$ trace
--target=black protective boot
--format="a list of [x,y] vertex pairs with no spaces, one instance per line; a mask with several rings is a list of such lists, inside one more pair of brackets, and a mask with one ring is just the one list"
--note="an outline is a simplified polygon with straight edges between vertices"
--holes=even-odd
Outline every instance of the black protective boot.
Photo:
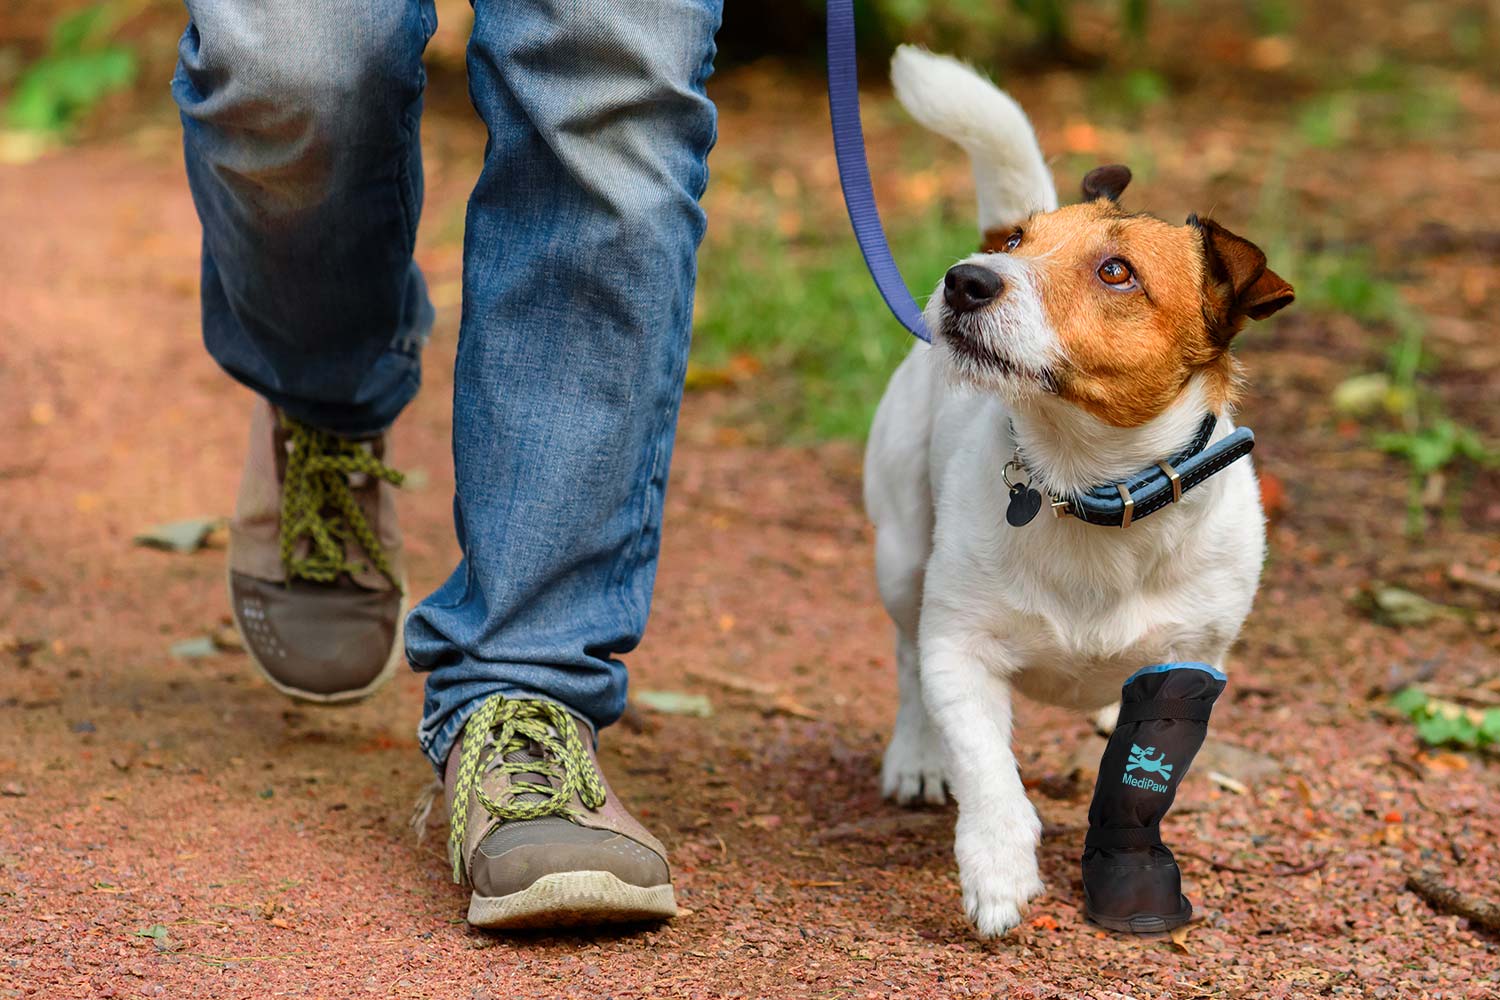
[[1174,802],[1176,790],[1205,738],[1212,705],[1224,688],[1226,676],[1204,663],[1171,663],[1138,670],[1123,686],[1119,719],[1103,755],[1091,808],[1082,868],[1086,916],[1095,923],[1112,930],[1144,934],[1165,932],[1188,922],[1193,907],[1181,892],[1180,872],[1171,851],[1161,842],[1158,824]]

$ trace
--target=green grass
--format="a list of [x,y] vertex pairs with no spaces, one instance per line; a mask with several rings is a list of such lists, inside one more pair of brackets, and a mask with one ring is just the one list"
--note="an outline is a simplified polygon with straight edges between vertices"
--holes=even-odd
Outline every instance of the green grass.
[[[737,355],[750,355],[766,366],[759,378],[776,384],[756,389],[760,416],[776,435],[793,440],[863,439],[889,375],[909,350],[913,339],[888,312],[869,276],[854,238],[843,226],[817,236],[793,241],[767,230],[742,228],[721,240],[711,238],[701,253],[694,359],[703,368],[721,368]],[[972,221],[947,218],[936,210],[924,219],[894,224],[889,235],[892,247],[920,304],[950,265],[976,248],[979,239]]]
[[19,130],[48,134],[64,134],[105,97],[131,84],[137,73],[137,60],[133,51],[110,40],[115,26],[127,14],[126,5],[116,2],[94,4],[59,18],[53,26],[48,51],[23,70],[12,94],[3,102],[5,123]]

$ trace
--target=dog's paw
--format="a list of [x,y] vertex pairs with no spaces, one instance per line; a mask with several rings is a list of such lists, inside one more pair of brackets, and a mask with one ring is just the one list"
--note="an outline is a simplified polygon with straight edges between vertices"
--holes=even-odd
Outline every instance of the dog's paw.
[[904,806],[920,804],[941,805],[946,801],[946,787],[941,746],[935,734],[929,732],[917,734],[898,728],[884,755],[881,776],[882,795]]
[[1040,824],[1033,811],[1028,823],[1023,821],[1010,826],[1003,831],[959,830],[956,849],[965,910],[980,938],[992,938],[1002,935],[1020,924],[1029,901],[1044,891],[1036,856],[1036,848]]
[[1116,727],[1121,706],[1118,701],[1095,712],[1091,715],[1091,721],[1096,733],[1106,738],[1110,737]]
[[1003,935],[1020,924],[1030,901],[1045,890],[1033,857],[1022,871],[966,875],[961,872],[964,908],[979,937],[988,939]]

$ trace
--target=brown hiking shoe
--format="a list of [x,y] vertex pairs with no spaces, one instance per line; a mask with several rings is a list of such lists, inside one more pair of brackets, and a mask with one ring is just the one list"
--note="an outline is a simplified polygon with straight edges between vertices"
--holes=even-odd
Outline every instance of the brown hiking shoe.
[[472,888],[467,918],[470,925],[492,928],[527,928],[667,919],[677,913],[664,846],[627,812],[602,777],[587,728],[553,702],[510,699],[493,695],[470,717],[446,764],[445,788],[450,817],[449,851],[455,880]]
[[300,700],[319,703],[351,702],[367,696],[392,676],[398,659],[400,628],[405,606],[401,541],[392,495],[402,476],[383,464],[384,437],[360,441],[341,438],[291,420],[260,399],[252,417],[250,444],[230,533],[228,582],[232,611],[250,657],[276,690]]

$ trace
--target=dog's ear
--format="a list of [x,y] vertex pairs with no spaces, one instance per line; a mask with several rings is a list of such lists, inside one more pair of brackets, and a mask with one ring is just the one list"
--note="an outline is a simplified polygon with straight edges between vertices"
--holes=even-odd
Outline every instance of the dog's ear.
[[1121,164],[1108,164],[1093,169],[1082,180],[1082,192],[1085,202],[1105,198],[1116,203],[1132,178],[1129,168]]
[[1211,334],[1219,343],[1226,343],[1239,331],[1246,319],[1263,320],[1291,303],[1294,298],[1294,290],[1285,280],[1268,268],[1265,254],[1253,243],[1231,232],[1212,220],[1190,215],[1186,223],[1198,230],[1202,238],[1204,258],[1204,313]]

